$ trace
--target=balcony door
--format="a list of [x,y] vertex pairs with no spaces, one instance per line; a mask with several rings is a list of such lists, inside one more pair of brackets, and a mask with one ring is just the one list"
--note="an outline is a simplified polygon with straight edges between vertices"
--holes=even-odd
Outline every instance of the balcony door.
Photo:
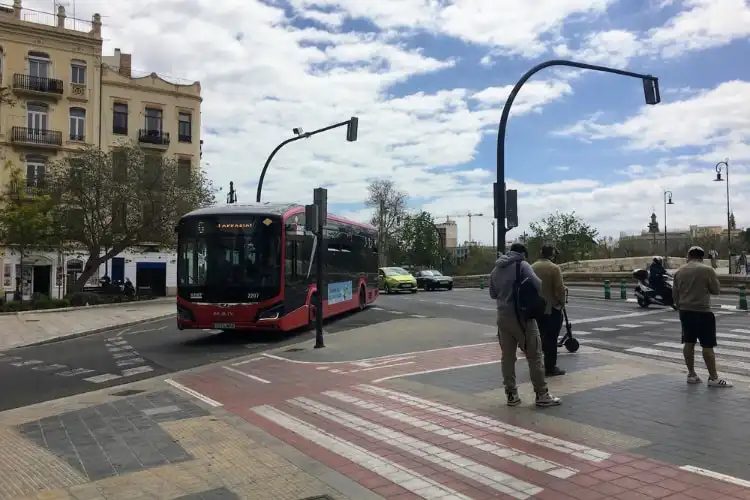
[[37,188],[43,186],[44,182],[46,167],[45,162],[43,158],[34,158],[32,159],[27,159],[26,164],[26,184],[27,188]]
[[39,57],[29,57],[29,75],[33,77],[42,78],[48,78],[49,76],[50,63],[48,59],[43,58]]
[[37,134],[47,130],[48,122],[48,110],[45,106],[33,104],[27,104],[27,128]]
[[161,136],[163,128],[163,113],[161,109],[155,108],[145,108],[145,128],[149,136],[150,135],[157,136]]

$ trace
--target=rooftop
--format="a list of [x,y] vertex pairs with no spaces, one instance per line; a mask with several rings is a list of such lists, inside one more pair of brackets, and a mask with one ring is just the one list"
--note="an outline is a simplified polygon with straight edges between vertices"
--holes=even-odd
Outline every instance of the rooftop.
[[64,6],[57,6],[57,13],[40,11],[23,7],[21,0],[14,0],[12,5],[4,4],[0,4],[0,21],[27,23],[36,25],[45,30],[51,29],[55,31],[59,30],[78,35],[88,35],[94,38],[101,39],[101,14],[95,13],[90,21],[69,17]]

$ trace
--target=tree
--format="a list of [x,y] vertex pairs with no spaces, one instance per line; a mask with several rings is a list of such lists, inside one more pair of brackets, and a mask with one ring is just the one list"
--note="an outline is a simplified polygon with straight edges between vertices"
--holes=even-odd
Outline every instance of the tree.
[[378,229],[379,243],[380,266],[386,265],[389,260],[389,243],[396,240],[399,227],[407,218],[407,194],[397,190],[392,180],[374,180],[368,187],[368,195],[365,201],[367,207],[376,209],[370,223]]
[[[558,261],[563,262],[574,260],[585,260],[590,258],[597,246],[598,231],[593,228],[573,212],[569,213],[554,212],[541,220],[530,224],[530,229],[533,233],[532,242],[529,246],[530,257],[535,258],[539,251],[536,247],[546,243],[555,245],[559,252]],[[535,254],[530,253],[533,246],[536,250]]]
[[127,248],[143,242],[151,242],[162,245],[174,245],[176,221],[185,211],[215,203],[216,191],[201,169],[186,168],[174,159],[147,152],[132,145],[127,145],[106,153],[96,148],[89,148],[49,165],[49,189],[57,204],[56,209],[64,223],[62,238],[86,247],[89,256],[83,271],[72,286],[72,290],[79,290],[101,265]]
[[456,272],[457,275],[478,275],[489,274],[492,270],[497,259],[496,250],[492,248],[473,246],[469,248],[469,253],[465,261],[458,265]]
[[400,232],[401,247],[405,252],[408,263],[413,266],[428,267],[439,267],[442,259],[442,251],[439,234],[436,230],[433,218],[430,213],[422,211],[416,215],[407,217],[403,223]]
[[[20,265],[22,271],[26,256],[31,248],[49,247],[54,245],[54,219],[51,199],[35,187],[27,187],[22,171],[10,162],[6,160],[4,168],[8,174],[9,180],[6,190],[2,195],[0,211],[0,238],[5,245],[17,247],[20,254]],[[21,281],[17,276],[16,291],[14,298],[18,299],[23,289]]]
[[15,100],[13,99],[10,87],[4,86],[0,86],[0,105],[5,104],[11,106],[15,106]]

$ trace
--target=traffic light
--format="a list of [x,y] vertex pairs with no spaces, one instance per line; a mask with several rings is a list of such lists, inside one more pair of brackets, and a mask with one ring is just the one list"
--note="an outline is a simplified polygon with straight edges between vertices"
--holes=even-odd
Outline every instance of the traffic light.
[[347,125],[346,141],[351,142],[356,142],[358,135],[358,117],[351,117]]

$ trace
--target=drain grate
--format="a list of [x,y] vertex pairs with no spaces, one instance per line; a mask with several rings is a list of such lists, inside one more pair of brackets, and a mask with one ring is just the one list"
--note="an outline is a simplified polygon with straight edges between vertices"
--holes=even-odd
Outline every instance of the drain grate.
[[335,500],[334,498],[328,495],[319,495],[321,496],[306,497],[299,500]]
[[[285,352],[300,352],[306,350],[303,348],[288,348],[290,349],[286,349]],[[308,499],[301,499],[304,500],[310,500]],[[321,497],[319,498],[323,498],[325,497]]]
[[126,389],[128,390],[118,391],[120,392],[111,393],[112,396],[117,396],[124,397],[142,393],[146,391],[144,390]]

